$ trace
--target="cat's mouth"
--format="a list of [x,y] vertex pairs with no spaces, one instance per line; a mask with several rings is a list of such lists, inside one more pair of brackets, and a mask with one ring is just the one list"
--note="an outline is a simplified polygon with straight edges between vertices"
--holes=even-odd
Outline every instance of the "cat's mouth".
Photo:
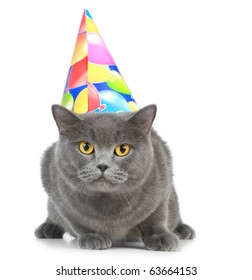
[[112,185],[112,182],[104,177],[104,175],[100,175],[102,176],[93,182],[95,182],[103,184],[107,184]]
[[101,174],[99,178],[96,179],[92,182],[95,182],[103,184],[109,184],[110,186],[113,185],[124,183],[127,179],[128,178],[116,176],[108,174],[105,173],[105,172]]
[[120,184],[126,182],[128,179],[128,173],[124,171],[120,170],[113,170],[113,172],[109,172],[111,171],[108,169],[102,175],[104,178],[113,184]]

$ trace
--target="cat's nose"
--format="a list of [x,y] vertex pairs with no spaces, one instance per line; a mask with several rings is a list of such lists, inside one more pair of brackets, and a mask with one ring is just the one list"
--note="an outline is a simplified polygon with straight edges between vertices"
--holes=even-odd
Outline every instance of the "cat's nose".
[[98,168],[102,171],[100,172],[104,172],[107,168],[108,170],[108,166],[106,165],[97,165],[97,169]]

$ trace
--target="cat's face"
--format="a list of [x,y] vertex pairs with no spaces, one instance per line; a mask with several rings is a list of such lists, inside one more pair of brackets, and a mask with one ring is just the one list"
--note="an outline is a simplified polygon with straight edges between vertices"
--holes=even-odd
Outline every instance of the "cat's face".
[[151,167],[153,160],[153,150],[150,138],[150,129],[156,113],[156,108],[154,105],[146,107],[134,114],[132,113],[87,113],[78,117],[64,108],[56,105],[53,105],[53,114],[59,129],[60,137],[56,147],[56,158],[58,167],[61,174],[71,187],[82,192],[127,192],[139,186],[146,176]]

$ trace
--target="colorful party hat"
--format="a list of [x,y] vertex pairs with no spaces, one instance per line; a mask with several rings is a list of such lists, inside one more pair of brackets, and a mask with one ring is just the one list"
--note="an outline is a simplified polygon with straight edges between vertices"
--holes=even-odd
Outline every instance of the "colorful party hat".
[[108,50],[88,10],[84,10],[71,63],[61,104],[68,109],[73,111],[78,114],[82,114],[88,112],[127,112],[136,111],[138,107],[118,68]]

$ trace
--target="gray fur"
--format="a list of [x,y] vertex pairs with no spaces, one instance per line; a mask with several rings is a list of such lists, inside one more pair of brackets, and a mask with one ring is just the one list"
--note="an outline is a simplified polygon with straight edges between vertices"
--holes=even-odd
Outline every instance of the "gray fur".
[[[34,233],[39,238],[61,238],[65,231],[76,237],[80,247],[90,249],[105,249],[117,244],[122,241],[141,238],[148,249],[172,251],[177,250],[179,246],[179,238],[192,239],[195,232],[181,221],[177,196],[173,184],[172,163],[170,151],[165,143],[151,127],[156,114],[156,105],[151,105],[144,108],[135,113],[88,113],[78,116],[58,105],[54,105],[52,109],[55,120],[59,130],[59,140],[46,150],[41,165],[42,169],[41,176],[43,185],[48,195],[48,219]],[[113,153],[116,146],[124,143],[130,144],[132,148],[128,155],[124,157],[118,157]],[[82,154],[79,150],[80,141],[86,141],[94,145],[96,151],[89,155]]]

